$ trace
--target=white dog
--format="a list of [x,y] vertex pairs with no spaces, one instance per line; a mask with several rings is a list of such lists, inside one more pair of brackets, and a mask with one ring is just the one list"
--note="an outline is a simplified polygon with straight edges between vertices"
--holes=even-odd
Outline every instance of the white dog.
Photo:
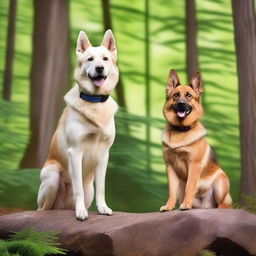
[[65,100],[67,105],[61,117],[57,128],[53,136],[51,143],[48,157],[41,172],[41,183],[38,195],[38,210],[61,209],[75,209],[76,218],[80,220],[85,220],[88,216],[88,209],[94,197],[94,179],[96,187],[96,201],[98,212],[105,215],[111,215],[112,211],[107,205],[105,201],[105,177],[109,155],[109,150],[114,140],[115,134],[114,114],[116,113],[118,107],[115,101],[109,95],[116,85],[118,81],[119,72],[116,65],[117,55],[117,51],[115,45],[115,39],[110,29],[105,34],[101,46],[97,47],[92,47],[87,36],[84,32],[80,32],[78,37],[76,50],[77,60],[77,65],[75,71],[75,76],[76,84],[65,96]]

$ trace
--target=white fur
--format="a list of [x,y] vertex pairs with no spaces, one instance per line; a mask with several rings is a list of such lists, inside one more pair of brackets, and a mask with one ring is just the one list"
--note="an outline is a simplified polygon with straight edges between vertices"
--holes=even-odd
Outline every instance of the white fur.
[[[107,31],[102,42],[102,46],[94,47],[90,45],[89,40],[84,32],[80,32],[78,39],[77,52],[78,63],[75,73],[75,78],[77,83],[65,96],[67,107],[64,112],[54,136],[57,139],[52,141],[53,148],[59,153],[56,159],[47,159],[45,167],[41,170],[41,183],[38,195],[38,200],[39,210],[46,210],[55,208],[62,208],[66,209],[75,208],[77,219],[83,220],[88,217],[88,209],[94,197],[94,189],[93,185],[95,179],[96,191],[96,202],[99,214],[111,215],[112,211],[107,205],[105,201],[105,178],[109,154],[109,150],[114,141],[115,133],[114,115],[117,110],[117,104],[110,96],[106,102],[95,103],[87,102],[79,97],[81,91],[93,94],[109,94],[114,88],[118,80],[118,70],[115,64],[116,58],[116,51],[114,43],[114,39],[111,31]],[[96,65],[104,65],[104,73],[107,77],[102,87],[96,87],[87,75],[93,74]],[[87,62],[88,56],[93,56],[94,61]],[[71,182],[72,193],[66,189]],[[109,56],[109,61],[103,61],[103,56]],[[47,161],[51,162],[53,160],[57,163],[47,165]],[[69,199],[69,194],[73,195],[73,201]],[[63,167],[63,163],[67,162],[67,166]]]
[[[86,46],[86,50],[82,51],[77,49],[77,64],[74,74],[75,79],[80,88],[84,91],[88,93],[95,94],[109,94],[113,90],[117,83],[119,74],[118,69],[115,63],[117,58],[117,51],[115,47],[115,43],[114,38],[111,31],[109,29],[105,34],[101,46],[96,47],[92,47],[90,43],[87,42]],[[96,71],[95,70],[96,66],[104,66],[104,74],[107,78],[103,86],[97,88],[90,79],[89,76],[94,76]],[[88,41],[88,37],[86,40],[83,33],[80,33],[78,39],[78,44],[77,48],[81,42]],[[88,61],[89,57],[94,59],[92,61]],[[106,62],[103,57],[107,57],[108,59]],[[108,48],[104,47],[107,46]]]
[[[114,140],[115,133],[114,118],[112,117],[107,124],[102,127],[98,127],[96,128],[94,124],[89,124],[85,125],[84,118],[80,113],[78,108],[74,110],[71,107],[68,117],[68,121],[66,125],[66,130],[68,147],[67,149],[69,160],[69,173],[72,183],[74,200],[76,203],[76,212],[77,218],[82,219],[86,218],[88,214],[84,202],[90,200],[91,202],[93,190],[87,189],[87,195],[85,194],[88,198],[84,198],[83,184],[91,181],[87,181],[85,178],[95,174],[96,193],[96,203],[100,214],[111,214],[112,212],[107,206],[105,200],[105,177],[108,159],[108,151]],[[101,108],[103,112],[105,103],[101,105],[97,105]]]

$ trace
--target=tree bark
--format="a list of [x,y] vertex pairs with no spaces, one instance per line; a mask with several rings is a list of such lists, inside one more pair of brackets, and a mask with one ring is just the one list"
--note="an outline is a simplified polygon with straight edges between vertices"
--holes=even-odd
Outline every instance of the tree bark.
[[198,69],[198,64],[197,43],[197,39],[196,41],[197,35],[196,12],[195,4],[195,0],[186,0],[185,4],[186,14],[185,13],[186,19],[186,64],[187,78],[189,82],[192,76]]
[[64,105],[63,96],[68,89],[70,84],[69,38],[68,5],[68,0],[34,0],[34,21],[33,44],[33,49],[32,66],[30,78],[31,85],[30,100],[30,136],[29,143],[23,158],[20,164],[22,168],[40,167],[46,159],[51,138],[56,127],[57,122]]
[[5,63],[4,81],[3,84],[3,99],[7,101],[11,100],[10,99],[11,93],[12,74],[13,62],[14,51],[15,31],[15,21],[16,11],[17,1],[15,0],[10,0],[9,7],[8,26],[7,39],[7,43],[6,47],[7,47]]
[[[101,0],[102,6],[103,15],[103,19],[104,27],[105,31],[109,29],[110,29],[113,31],[112,23],[110,11],[110,7],[109,0]],[[121,77],[121,75],[119,75],[119,80],[116,87],[117,95],[117,101],[119,105],[120,106],[126,108],[126,103],[124,93],[124,86]]]
[[255,155],[256,149],[256,74],[256,22],[254,4],[254,0],[232,0],[233,17],[235,36],[235,43],[237,59],[237,67],[239,86],[239,103],[240,125],[240,138],[241,160],[241,169],[240,200],[243,201],[241,197],[242,194],[250,195],[256,192],[256,159]]

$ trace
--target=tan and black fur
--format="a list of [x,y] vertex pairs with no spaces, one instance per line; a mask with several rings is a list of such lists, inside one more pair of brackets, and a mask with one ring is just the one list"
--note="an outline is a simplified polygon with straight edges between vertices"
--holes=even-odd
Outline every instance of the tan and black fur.
[[192,208],[230,208],[232,204],[232,200],[229,191],[230,187],[228,177],[215,160],[213,153],[205,138],[206,132],[200,121],[203,111],[200,101],[200,97],[202,93],[202,80],[198,71],[196,72],[187,86],[181,86],[176,70],[171,70],[168,77],[166,92],[166,102],[163,108],[163,113],[167,123],[163,131],[162,136],[163,155],[165,160],[168,179],[169,198],[166,204],[160,208],[160,211],[165,211],[172,210],[175,206],[178,198],[181,210],[187,210]]

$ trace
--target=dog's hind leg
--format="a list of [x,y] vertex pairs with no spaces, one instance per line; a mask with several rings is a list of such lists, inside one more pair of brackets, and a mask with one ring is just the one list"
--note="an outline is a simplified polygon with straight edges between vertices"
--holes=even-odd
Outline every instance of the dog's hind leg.
[[231,197],[229,193],[229,182],[227,177],[225,173],[223,172],[221,172],[215,179],[213,182],[214,196],[215,199],[217,204],[218,204],[218,208],[232,208],[232,201]]
[[47,210],[52,209],[52,208],[54,204],[59,187],[60,179],[60,170],[58,166],[54,164],[51,164],[44,167],[43,168],[40,175],[41,183],[38,194],[38,198],[37,200],[38,206],[38,210]]
[[90,180],[85,182],[84,185],[85,202],[85,206],[87,210],[90,206],[93,200],[94,196],[94,177],[93,177],[91,178],[90,179]]
[[205,208],[203,209],[216,208],[217,206],[217,204],[214,195],[214,189],[212,185],[207,191],[202,194],[197,195],[195,199],[193,201],[193,208]]

